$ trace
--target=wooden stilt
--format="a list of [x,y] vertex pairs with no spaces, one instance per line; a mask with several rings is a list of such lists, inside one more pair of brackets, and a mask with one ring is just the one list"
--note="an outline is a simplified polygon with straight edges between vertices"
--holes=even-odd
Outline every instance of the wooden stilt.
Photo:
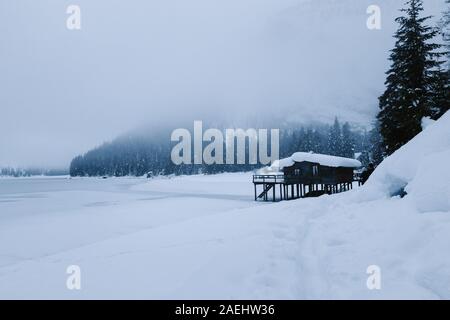
[[280,193],[280,200],[283,200],[282,189],[282,184],[279,185]]

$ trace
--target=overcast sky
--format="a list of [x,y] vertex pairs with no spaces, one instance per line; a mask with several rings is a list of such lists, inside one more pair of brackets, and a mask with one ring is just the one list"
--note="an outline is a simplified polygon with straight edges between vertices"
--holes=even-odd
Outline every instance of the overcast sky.
[[[294,117],[300,121],[316,120],[327,121],[337,115],[344,119],[368,125],[377,111],[377,97],[382,91],[388,51],[392,47],[393,19],[402,0],[314,0],[71,0],[1,0],[0,6],[0,165],[27,166],[67,166],[72,157],[142,124],[165,123],[170,126],[173,119],[209,119],[280,116]],[[372,32],[366,28],[367,5],[378,2],[382,9],[382,30]],[[81,7],[81,30],[71,31],[66,28],[66,7],[75,3]],[[443,0],[426,0],[426,6],[434,15],[443,8]]]

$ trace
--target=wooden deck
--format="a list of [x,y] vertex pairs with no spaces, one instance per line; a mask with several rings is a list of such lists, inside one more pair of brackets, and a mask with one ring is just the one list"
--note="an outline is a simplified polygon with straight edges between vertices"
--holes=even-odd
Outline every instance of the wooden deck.
[[[323,183],[321,177],[306,179],[297,176],[275,175],[253,175],[254,193],[255,201],[262,200],[275,202],[285,200],[290,200],[309,197],[316,197],[321,195],[338,193],[350,190],[353,188],[353,182],[358,180],[358,185],[360,185],[359,179],[355,177],[351,182],[349,181],[331,184],[327,183]],[[259,186],[262,186],[262,190],[259,194]]]

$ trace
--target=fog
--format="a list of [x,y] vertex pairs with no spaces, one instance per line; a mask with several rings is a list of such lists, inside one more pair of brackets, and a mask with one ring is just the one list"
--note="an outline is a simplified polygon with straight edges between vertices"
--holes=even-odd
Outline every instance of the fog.
[[[0,165],[25,166],[67,166],[72,157],[138,126],[158,124],[170,126],[182,119],[197,120],[245,119],[279,117],[294,121],[329,121],[335,117],[369,126],[377,110],[377,96],[382,93],[385,72],[388,66],[388,50],[393,46],[394,18],[402,1],[379,0],[382,10],[382,30],[368,30],[366,7],[374,1],[358,0],[141,0],[34,0],[0,1]],[[81,30],[67,30],[66,25],[66,9],[71,3],[81,7]],[[431,13],[437,14],[443,6],[443,0],[430,0],[425,3]]]

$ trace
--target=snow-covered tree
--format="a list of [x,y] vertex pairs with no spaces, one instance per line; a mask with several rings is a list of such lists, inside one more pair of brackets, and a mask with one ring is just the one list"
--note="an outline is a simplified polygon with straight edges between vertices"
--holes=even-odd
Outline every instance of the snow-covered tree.
[[337,155],[335,156],[341,155],[342,151],[342,146],[341,127],[338,119],[336,116],[334,123],[332,127],[330,127],[328,138],[328,153],[331,155]]
[[425,24],[431,17],[422,17],[423,5],[422,0],[409,0],[406,4],[406,8],[401,10],[405,15],[396,19],[399,24],[399,28],[395,34],[396,41],[395,46],[390,55],[391,67],[387,72],[386,91],[379,99],[380,105],[380,111],[377,117],[380,125],[380,130],[383,140],[383,144],[386,154],[390,155],[421,131],[421,119],[425,116],[430,114],[429,105],[431,90],[436,81],[435,72],[441,63],[439,59],[442,55],[438,50],[441,46],[430,41],[438,34],[438,30]]
[[374,123],[374,128],[370,131],[369,136],[370,146],[369,148],[370,160],[373,164],[377,165],[382,162],[384,158],[383,141],[380,131],[380,126],[378,121]]
[[355,143],[352,134],[350,126],[351,125],[347,122],[343,125],[342,130],[342,141],[341,152],[341,156],[349,158],[354,158],[355,151]]
[[445,12],[444,10],[443,16],[440,23],[440,28],[442,36],[446,44],[447,52],[447,70],[450,70],[450,0],[446,0],[447,6],[447,8]]
[[450,74],[448,70],[444,70],[439,67],[437,70],[432,71],[433,79],[430,86],[430,98],[428,104],[428,109],[426,115],[435,120],[438,119],[450,109]]
[[433,92],[430,103],[430,109],[429,116],[433,119],[437,119],[450,109],[450,0],[446,0],[447,7],[443,14],[439,24],[439,29],[443,39],[446,50],[445,54],[447,59],[446,64],[442,67],[438,67],[434,74],[434,81],[432,85],[431,92]]

